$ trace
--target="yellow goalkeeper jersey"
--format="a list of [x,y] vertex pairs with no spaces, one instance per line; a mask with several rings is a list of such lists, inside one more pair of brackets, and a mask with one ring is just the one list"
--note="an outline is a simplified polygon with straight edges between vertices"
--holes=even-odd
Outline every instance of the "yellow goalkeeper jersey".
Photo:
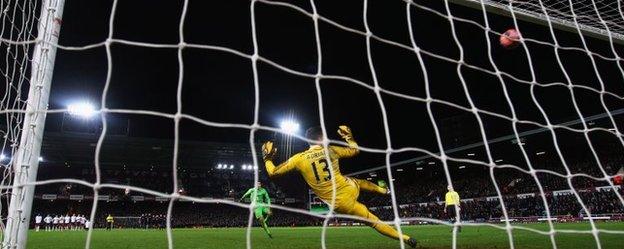
[[335,181],[337,194],[339,196],[340,190],[348,186],[348,180],[340,173],[339,159],[351,157],[357,155],[359,152],[357,143],[352,139],[347,139],[349,147],[337,146],[330,146],[328,150],[330,154],[329,157],[331,161],[331,169],[325,155],[325,151],[323,147],[319,145],[313,145],[307,150],[292,156],[290,159],[278,166],[275,166],[272,161],[266,161],[265,166],[270,177],[282,175],[293,170],[297,170],[302,175],[304,179],[317,196],[325,201],[330,202],[332,198],[332,177]]

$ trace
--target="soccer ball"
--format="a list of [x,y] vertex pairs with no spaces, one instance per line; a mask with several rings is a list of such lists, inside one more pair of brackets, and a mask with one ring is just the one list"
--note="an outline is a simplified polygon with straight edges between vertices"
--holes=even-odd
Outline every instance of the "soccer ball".
[[520,34],[517,30],[512,28],[513,29],[509,29],[500,36],[499,41],[501,45],[502,46],[507,49],[512,49],[518,46],[519,44]]

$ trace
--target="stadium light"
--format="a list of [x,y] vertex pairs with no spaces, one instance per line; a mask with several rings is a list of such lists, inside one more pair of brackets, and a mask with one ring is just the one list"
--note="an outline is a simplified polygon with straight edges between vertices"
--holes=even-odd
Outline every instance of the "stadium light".
[[291,120],[283,120],[280,124],[280,128],[284,133],[291,134],[296,134],[298,131],[300,127],[299,123],[295,121]]
[[459,169],[463,169],[467,167],[465,166],[461,165],[463,166],[459,166]]
[[536,155],[543,155],[546,153],[543,151],[539,151],[541,152],[537,152]]
[[38,159],[39,162],[43,162],[43,160],[44,162],[43,157],[39,156]]
[[498,159],[494,161],[497,163],[501,162],[504,160],[502,159]]
[[234,165],[230,165],[229,169],[234,169]]
[[80,118],[88,119],[94,116],[96,113],[95,107],[90,103],[88,102],[79,102],[77,103],[69,104],[67,108],[69,114],[73,116],[82,117]]

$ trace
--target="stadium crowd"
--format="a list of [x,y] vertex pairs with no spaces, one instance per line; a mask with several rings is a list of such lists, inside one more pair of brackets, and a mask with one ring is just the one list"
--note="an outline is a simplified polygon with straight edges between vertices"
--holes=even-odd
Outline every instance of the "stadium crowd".
[[[508,217],[543,217],[547,215],[544,199],[547,203],[550,215],[581,218],[586,215],[579,202],[579,197],[592,214],[607,214],[622,217],[624,205],[611,189],[598,187],[610,186],[606,180],[597,180],[583,176],[565,177],[543,172],[532,175],[512,168],[495,168],[492,172],[489,167],[448,161],[449,172],[455,189],[462,198],[461,211],[463,220],[496,221],[504,217],[502,205],[504,204]],[[409,165],[393,169],[393,183],[401,218],[406,219],[419,217],[440,220],[447,219],[444,208],[443,200],[447,184],[445,174],[438,162],[428,161],[419,166]],[[106,218],[110,214],[115,217],[115,227],[163,228],[166,224],[168,200],[160,201],[146,195],[144,200],[135,200],[132,196],[145,194],[103,187],[98,194],[111,198],[99,201],[94,223],[95,227],[104,227]],[[180,193],[189,196],[237,200],[251,185],[253,180],[251,172],[222,171],[207,169],[181,169],[179,173]],[[246,226],[251,219],[249,209],[222,203],[196,203],[185,201],[176,201],[171,216],[171,224],[175,227],[231,227]],[[77,184],[50,184],[37,186],[34,212],[43,214],[91,213],[93,189]],[[575,163],[564,168],[555,153],[542,153],[532,166],[536,169],[546,169],[562,175],[581,173],[603,179],[602,169],[611,176],[623,167],[624,156],[603,147],[601,152],[609,159],[602,163],[602,168],[596,166],[585,153],[571,154],[566,157]],[[166,169],[133,167],[129,170],[125,167],[102,170],[102,182],[136,186],[165,193],[172,192],[171,173]],[[310,196],[295,195],[285,187],[267,179],[266,175],[261,175],[261,180],[271,197],[282,200],[275,203],[304,211],[309,210],[305,200]],[[268,222],[273,226],[305,226],[322,224],[323,218],[273,208],[273,213]],[[385,220],[393,220],[390,197],[361,193],[359,200],[370,207],[376,215]],[[40,175],[50,179],[67,177],[93,182],[96,175],[92,169],[73,169],[62,167]],[[385,169],[354,176],[375,182],[380,179],[386,179]],[[70,195],[84,195],[84,200],[71,200]],[[51,194],[59,197],[52,200],[43,198],[43,194]],[[497,196],[503,196],[502,203]],[[284,202],[287,198],[295,201]],[[307,187],[297,186],[301,190]],[[620,196],[624,194],[620,187]]]
[[[462,220],[495,221],[504,217],[501,204],[505,205],[509,217],[547,217],[544,198],[548,204],[551,216],[568,216],[580,218],[586,216],[576,196],[571,192],[564,192],[556,194],[548,191],[543,198],[540,194],[512,195],[505,195],[502,203],[496,197],[487,197],[464,199],[461,205]],[[246,226],[250,220],[249,209],[225,204],[213,204],[179,201],[174,204],[171,219],[172,227],[235,227]],[[119,200],[121,201],[100,202],[98,206],[94,226],[99,227],[105,227],[105,218],[109,213],[116,217],[125,217],[115,219],[115,227],[165,228],[168,202]],[[624,207],[613,191],[604,189],[598,190],[583,189],[578,191],[580,198],[592,214],[618,214],[620,218],[624,211]],[[407,202],[401,197],[399,214],[403,220],[417,217],[441,220],[445,220],[447,216],[444,212],[444,204],[438,201],[422,202]],[[309,226],[322,224],[323,219],[318,217],[273,208],[273,214],[270,219],[270,225],[275,226]],[[91,213],[91,201],[78,202],[70,200],[57,200],[53,201],[37,200],[35,204],[38,213],[62,213],[68,211],[82,213]],[[389,196],[372,198],[377,205],[371,205],[374,213],[384,220],[390,220],[394,219]],[[306,204],[292,204],[288,206],[307,212]],[[619,188],[619,193],[624,196],[624,191]],[[365,198],[362,203],[368,203]]]

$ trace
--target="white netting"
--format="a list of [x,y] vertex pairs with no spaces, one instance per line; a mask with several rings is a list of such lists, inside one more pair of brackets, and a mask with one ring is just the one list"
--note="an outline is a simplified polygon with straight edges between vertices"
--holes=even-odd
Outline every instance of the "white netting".
[[12,166],[17,149],[23,124],[24,114],[17,112],[7,112],[3,110],[21,110],[25,109],[29,84],[30,66],[32,41],[36,35],[34,31],[38,21],[38,1],[22,1],[2,0],[0,4],[0,19],[1,25],[0,36],[2,40],[0,44],[0,52],[2,59],[0,70],[0,76],[4,84],[0,105],[2,112],[0,131],[2,142],[0,146],[0,166],[2,170],[1,190],[0,211],[2,215],[1,229],[5,227],[7,207],[10,190],[4,186],[12,186]]
[[[261,125],[259,121],[260,85],[267,84],[259,81],[258,64],[265,64],[290,74],[314,79],[319,109],[320,123],[325,135],[334,129],[326,126],[321,86],[323,80],[340,80],[367,89],[375,94],[382,115],[386,147],[360,147],[362,151],[385,155],[385,168],[388,179],[393,179],[390,159],[393,154],[405,152],[419,152],[441,161],[448,185],[453,184],[449,169],[449,162],[463,162],[488,167],[504,219],[504,226],[479,223],[452,223],[421,217],[410,217],[453,226],[453,248],[457,248],[457,228],[461,225],[487,225],[507,231],[510,248],[515,248],[513,229],[524,229],[550,237],[553,248],[557,248],[556,234],[562,232],[553,225],[548,201],[538,174],[545,174],[565,179],[589,221],[597,247],[601,248],[600,233],[624,234],[624,231],[602,229],[597,227],[588,208],[573,184],[573,179],[580,177],[607,182],[617,196],[619,204],[624,205],[624,200],[611,182],[613,175],[605,170],[589,136],[591,132],[607,132],[624,146],[622,135],[609,107],[605,102],[606,97],[622,101],[624,96],[607,90],[601,76],[599,65],[595,60],[614,64],[618,71],[613,74],[624,74],[615,44],[609,39],[610,53],[594,52],[587,45],[580,24],[604,31],[610,39],[613,33],[621,33],[623,21],[620,2],[590,1],[581,5],[563,1],[480,1],[483,20],[477,21],[456,17],[448,0],[441,9],[429,7],[418,1],[405,1],[406,27],[410,38],[408,43],[381,37],[369,24],[369,2],[365,0],[361,6],[363,30],[326,18],[317,8],[315,0],[310,1],[310,10],[285,2],[262,0],[250,0],[252,52],[248,53],[224,46],[187,43],[183,33],[189,2],[185,0],[179,17],[178,43],[156,43],[119,39],[115,35],[115,15],[119,1],[115,0],[112,5],[106,39],[90,45],[75,47],[52,44],[37,40],[39,44],[55,46],[61,49],[78,51],[104,47],[106,51],[107,76],[98,113],[101,117],[103,128],[95,149],[95,182],[72,179],[56,179],[18,184],[17,187],[58,183],[71,183],[83,185],[94,190],[93,204],[89,221],[95,219],[100,189],[107,188],[129,190],[169,199],[166,225],[168,248],[174,248],[171,219],[174,202],[182,199],[202,203],[221,203],[249,209],[247,247],[251,248],[252,211],[255,201],[248,205],[224,199],[206,199],[179,194],[178,169],[180,120],[189,120],[206,126],[245,129],[250,131],[249,146],[256,149],[256,132],[260,130],[282,132],[279,128]],[[149,115],[173,120],[175,124],[172,169],[172,193],[165,193],[128,185],[102,183],[100,157],[107,130],[107,118],[109,114]],[[184,81],[184,68],[183,51],[189,48],[218,51],[249,60],[252,66],[254,91],[253,123],[230,123],[210,121],[183,112],[182,92]],[[175,113],[168,113],[137,109],[112,109],[106,101],[115,64],[110,50],[113,44],[151,48],[176,49],[178,59],[177,104]],[[316,73],[295,70],[261,55],[257,35],[256,11],[258,4],[274,8],[287,8],[313,21],[317,56]],[[8,9],[22,11],[20,15],[28,18],[15,19],[3,12],[3,27],[27,31],[2,34],[2,45],[8,47],[3,75],[7,83],[1,109],[6,118],[6,125],[3,152],[10,153],[16,149],[10,146],[17,142],[25,104],[19,99],[22,83],[27,84],[25,69],[28,64],[28,41],[33,42],[32,30],[36,6],[29,3],[25,6],[18,4]],[[501,34],[490,26],[485,6],[496,2],[503,8],[507,7],[517,30],[523,32],[515,17],[516,13],[527,11],[543,15],[552,37],[546,41],[524,37],[521,44],[531,76],[527,79],[510,72],[502,71],[493,57],[492,35],[496,37]],[[487,131],[483,123],[484,117],[501,119],[513,126],[515,140],[521,141],[519,125],[532,125],[546,130],[551,136],[558,159],[565,169],[565,173],[535,168],[522,143],[516,143],[527,168],[508,164],[498,164],[491,151]],[[542,231],[511,223],[502,192],[497,183],[494,171],[500,168],[514,169],[532,177],[537,185],[549,225],[549,231]],[[354,34],[365,39],[367,64],[373,81],[368,82],[341,75],[323,74],[323,33],[319,28],[319,24],[332,26],[342,32]],[[438,150],[429,150],[418,147],[393,147],[391,139],[392,126],[388,118],[384,95],[426,104],[427,117],[433,125]],[[375,57],[371,48],[373,42],[392,46],[416,57],[420,64],[426,93],[425,98],[384,88],[377,76]],[[581,89],[592,93],[609,120],[610,128],[589,126],[574,97],[572,99],[580,127],[552,122],[536,96],[535,89],[562,85],[573,96]],[[480,141],[486,151],[486,159],[482,161],[464,157],[452,157],[447,153],[435,115],[434,104],[453,108],[472,115],[477,121]],[[417,10],[426,12],[448,21],[453,42],[458,49],[458,57],[447,56],[425,49],[414,38],[419,32],[414,26],[412,14]],[[509,108],[511,115],[481,109],[475,104],[465,74],[467,68],[497,78],[503,90],[503,97]],[[453,64],[467,100],[468,106],[435,97],[430,92],[431,83],[425,60],[438,60]],[[600,170],[600,176],[573,172],[561,151],[556,129],[582,134],[593,155],[593,159]],[[472,64],[465,59],[464,46],[455,28],[459,24],[473,26],[481,30],[487,44],[488,67]],[[562,51],[581,51],[587,55],[595,74],[597,88],[572,81],[558,54]],[[555,52],[557,65],[550,65],[562,71],[566,82],[541,82],[536,75],[530,45],[549,46]],[[508,87],[511,83],[530,87],[531,98],[543,121],[523,120],[516,115],[513,99],[509,96]],[[550,17],[562,19],[572,23],[583,46],[567,47],[560,45],[552,26]],[[361,218],[331,213],[320,215],[279,205],[272,205],[278,209],[324,218],[321,246],[325,248],[325,238],[329,220],[335,217],[363,220]],[[396,186],[389,180],[392,197],[393,225],[401,232],[401,222],[408,219],[400,217]],[[6,172],[2,189],[6,191],[13,187]],[[91,248],[93,227],[89,228],[85,248]],[[42,106],[34,112],[63,112],[67,110],[49,110]],[[259,161],[256,150],[250,152],[257,166]],[[341,141],[330,141],[326,135],[323,142],[345,144]],[[259,179],[258,170],[254,170],[254,183]],[[583,231],[565,230],[566,233],[587,233]],[[308,140],[295,134],[299,140]]]
[[[609,31],[620,40],[624,37],[624,19],[622,15],[622,5],[621,1],[589,0],[569,1],[551,0],[486,0],[482,2],[488,6],[505,11],[512,7],[517,15],[525,15],[531,18],[542,19],[550,18],[554,22],[568,27],[573,28],[577,25],[584,31],[594,32],[606,36]],[[460,0],[458,1],[450,0],[454,2],[465,3],[480,4],[481,1],[475,0]],[[604,28],[606,24],[608,31]]]

